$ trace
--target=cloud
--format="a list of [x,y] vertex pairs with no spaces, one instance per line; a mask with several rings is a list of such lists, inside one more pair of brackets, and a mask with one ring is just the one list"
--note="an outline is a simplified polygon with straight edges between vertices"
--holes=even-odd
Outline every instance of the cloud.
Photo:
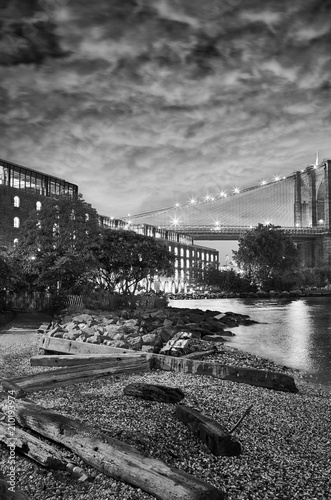
[[[44,14],[49,17],[41,36],[43,41],[37,49],[27,46],[17,59],[7,60],[0,86],[0,98],[4,112],[0,119],[0,128],[4,140],[1,156],[77,183],[86,200],[93,204],[103,215],[118,215],[168,206],[181,199],[187,200],[192,193],[202,193],[239,184],[245,186],[259,182],[261,178],[299,169],[314,159],[316,145],[324,156],[330,155],[328,128],[330,124],[330,37],[327,27],[328,4],[319,0],[281,2],[274,0],[138,0],[106,0],[71,2],[61,0],[55,12],[35,10],[25,11],[24,17]],[[6,26],[13,26],[13,16],[7,11]],[[0,44],[0,61],[7,57],[6,52]],[[18,0],[14,3],[22,8],[27,4]],[[63,57],[55,57],[59,49]]]

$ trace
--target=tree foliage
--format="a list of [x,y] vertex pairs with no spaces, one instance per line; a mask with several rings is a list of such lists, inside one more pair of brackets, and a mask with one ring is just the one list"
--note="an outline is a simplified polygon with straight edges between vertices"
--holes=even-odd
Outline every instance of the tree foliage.
[[141,235],[132,231],[106,229],[103,233],[101,240],[93,247],[93,253],[97,269],[93,271],[89,274],[89,280],[93,281],[96,286],[103,288],[111,292],[118,291],[126,295],[132,296],[136,292],[138,284],[141,280],[151,278],[156,275],[169,276],[173,274],[173,264],[174,258],[167,248],[165,244],[151,237]]
[[22,226],[19,237],[19,243],[15,250],[15,258],[18,259],[28,282],[36,289],[44,289],[48,287],[51,291],[62,288],[69,291],[74,288],[79,278],[92,263],[90,248],[99,237],[100,230],[96,211],[86,204],[82,198],[72,199],[65,197],[46,198],[40,211],[34,210]]
[[217,265],[213,264],[208,264],[199,275],[199,280],[197,284],[216,288],[222,291],[229,292],[247,292],[255,290],[254,286],[251,285],[250,280],[246,277],[241,275],[233,269],[222,270],[218,269]]
[[287,281],[287,287],[291,287],[296,281],[295,275],[298,273],[300,265],[299,254],[297,249],[290,236],[288,235],[278,227],[271,225],[266,226],[259,224],[256,228],[245,233],[239,240],[238,250],[233,252],[234,258],[240,269],[244,271],[245,275],[265,289],[272,287],[281,287],[284,282]]

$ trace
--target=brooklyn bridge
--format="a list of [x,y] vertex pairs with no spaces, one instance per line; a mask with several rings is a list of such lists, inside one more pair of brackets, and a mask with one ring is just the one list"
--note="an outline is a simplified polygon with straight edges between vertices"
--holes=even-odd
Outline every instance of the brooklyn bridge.
[[327,159],[299,171],[295,171],[284,177],[276,177],[270,181],[262,180],[260,184],[242,189],[235,187],[231,192],[221,191],[211,193],[201,198],[191,198],[186,201],[152,211],[130,215],[122,218],[129,225],[138,225],[149,224],[163,230],[170,229],[191,236],[195,241],[204,240],[236,240],[246,231],[255,227],[259,224],[278,226],[290,234],[299,247],[303,260],[307,266],[331,265],[331,161]]

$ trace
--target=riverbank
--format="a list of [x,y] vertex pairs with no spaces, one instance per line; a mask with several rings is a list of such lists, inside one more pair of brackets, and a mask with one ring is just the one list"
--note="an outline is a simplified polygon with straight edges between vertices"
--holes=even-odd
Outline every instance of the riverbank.
[[[212,378],[168,372],[156,371],[137,375],[122,375],[112,379],[107,378],[46,392],[32,393],[29,398],[36,403],[64,414],[79,419],[93,426],[107,428],[111,435],[134,446],[141,451],[187,473],[195,475],[225,492],[227,500],[291,500],[295,498],[315,498],[327,500],[331,489],[331,455],[330,448],[331,434],[329,419],[331,407],[330,392],[327,388],[310,384],[293,371],[299,394],[285,393]],[[153,500],[153,496],[105,476],[88,467],[68,452],[68,457],[94,477],[93,483],[80,483],[66,472],[44,469],[16,454],[16,485],[29,495],[30,500],[93,500]],[[186,396],[183,402],[210,416],[229,429],[233,426],[248,407],[253,404],[252,412],[244,421],[237,436],[243,447],[243,453],[237,457],[216,457],[190,433],[186,427],[175,419],[174,405],[136,399],[123,395],[124,386],[136,382],[154,383],[181,388]],[[20,344],[10,342],[10,335],[4,335],[0,340],[7,343],[4,358],[5,366],[1,368],[0,377],[4,378],[39,372],[42,368],[29,366],[30,357],[37,354],[40,334],[30,332]],[[283,366],[224,345],[219,355],[223,363],[266,369],[284,370]],[[1,454],[0,465],[4,473],[8,474],[8,450],[0,443]]]
[[213,299],[239,298],[244,299],[271,299],[280,298],[284,299],[289,298],[322,297],[331,297],[331,288],[317,288],[315,289],[302,289],[287,291],[276,291],[272,290],[269,292],[262,291],[245,293],[233,292],[224,292],[226,291],[218,292],[195,292],[183,293],[179,292],[174,294],[167,294],[168,300],[190,300]]

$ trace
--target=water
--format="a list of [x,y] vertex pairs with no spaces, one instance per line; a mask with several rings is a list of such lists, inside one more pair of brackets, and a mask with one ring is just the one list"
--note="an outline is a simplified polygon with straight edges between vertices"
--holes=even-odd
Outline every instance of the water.
[[259,323],[247,327],[241,326],[231,329],[236,336],[228,339],[228,343],[235,347],[260,356],[268,358],[279,364],[306,371],[311,374],[316,382],[331,386],[331,297],[310,297],[292,300],[284,299],[212,299],[190,300],[172,300],[169,305],[182,308],[184,307],[214,310],[222,312],[230,311],[241,314],[247,314]]

